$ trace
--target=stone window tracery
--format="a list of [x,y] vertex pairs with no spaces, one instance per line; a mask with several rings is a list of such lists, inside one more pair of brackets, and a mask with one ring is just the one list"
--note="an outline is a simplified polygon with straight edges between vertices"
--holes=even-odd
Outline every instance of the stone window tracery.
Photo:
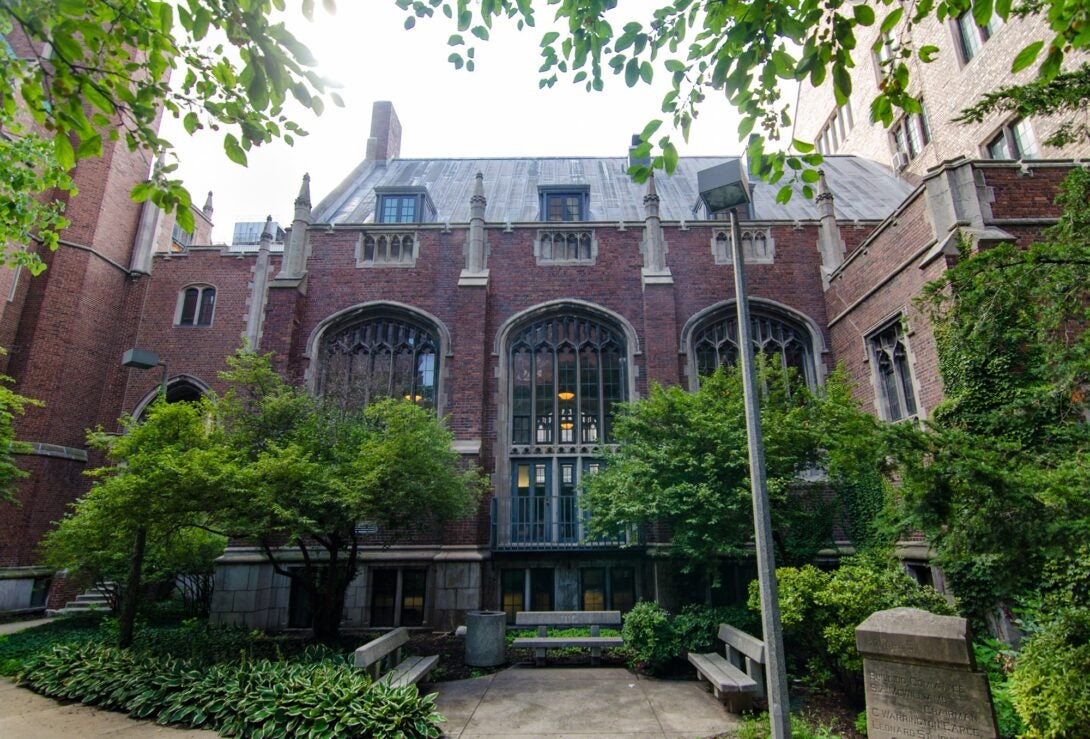
[[[777,362],[785,372],[790,368],[795,369],[809,387],[814,387],[816,383],[813,346],[808,331],[795,321],[751,305],[751,334],[755,353],[760,353]],[[691,345],[698,377],[710,375],[720,366],[733,366],[739,359],[737,321],[734,305],[700,323],[692,333]]]
[[322,338],[319,349],[320,363],[317,391],[344,407],[362,407],[378,399],[387,397],[402,398],[429,408],[436,408],[437,400],[440,343],[435,329],[409,316],[378,314],[328,332]]
[[917,408],[907,345],[902,322],[898,320],[872,336],[867,341],[876,381],[876,393],[883,418],[890,421],[896,421],[915,416],[917,412]]
[[[775,247],[771,229],[764,227],[742,227],[741,236],[743,256],[747,263],[770,264],[774,263]],[[711,245],[716,264],[732,264],[732,259],[730,227],[713,229]]]
[[368,231],[361,234],[357,247],[357,267],[414,267],[417,255],[417,241],[415,233],[410,231]]

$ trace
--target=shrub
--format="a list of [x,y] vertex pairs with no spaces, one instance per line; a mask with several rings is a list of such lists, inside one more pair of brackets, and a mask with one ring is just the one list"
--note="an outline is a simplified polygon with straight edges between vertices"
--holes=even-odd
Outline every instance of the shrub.
[[640,602],[625,616],[622,634],[633,666],[652,674],[665,672],[669,666],[683,664],[688,652],[723,651],[723,645],[717,638],[720,623],[727,623],[754,634],[760,634],[756,614],[740,607],[713,607],[701,605],[685,605],[679,613],[673,615],[654,602]]
[[[800,656],[804,665],[795,664],[794,668],[805,674],[831,675],[849,696],[859,701],[862,697],[862,659],[855,647],[855,628],[874,612],[897,607],[913,607],[948,616],[954,610],[933,588],[921,586],[908,576],[894,560],[874,554],[845,558],[839,568],[831,572],[824,572],[810,565],[800,568],[777,568],[779,595],[785,643],[788,652]],[[760,600],[755,582],[750,589],[750,607],[755,608]]]
[[974,650],[977,664],[987,675],[990,691],[997,720],[999,733],[1003,737],[1019,737],[1025,729],[1015,709],[1009,691],[1009,678],[1014,665],[1015,653],[1005,644],[997,639],[987,638],[974,643]]
[[19,679],[31,689],[48,696],[126,712],[135,717],[219,730],[221,734],[247,736],[335,737],[376,736],[437,737],[441,718],[434,710],[434,695],[421,696],[415,686],[391,687],[371,682],[367,675],[341,660],[278,662],[260,660],[202,666],[186,660],[159,657],[90,644],[60,645],[29,659]]
[[1038,631],[1025,641],[1010,681],[1010,692],[1014,705],[1026,728],[1025,735],[1029,737],[1058,737],[1083,735],[1090,723],[1090,609],[1075,606],[1058,609],[1051,617],[1041,619]]
[[640,668],[652,673],[660,671],[679,654],[679,646],[671,619],[670,613],[656,603],[648,601],[640,601],[624,617],[622,636],[633,663]]

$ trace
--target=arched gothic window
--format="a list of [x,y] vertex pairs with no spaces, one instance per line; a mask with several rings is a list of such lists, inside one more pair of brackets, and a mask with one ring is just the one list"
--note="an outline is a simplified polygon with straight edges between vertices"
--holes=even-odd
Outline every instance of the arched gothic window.
[[624,333],[614,325],[586,315],[558,314],[525,325],[510,336],[507,345],[510,386],[510,495],[494,500],[495,546],[508,549],[534,549],[616,545],[616,541],[586,541],[585,515],[579,503],[580,480],[601,468],[602,445],[611,443],[615,405],[628,399],[627,347]]
[[610,442],[614,404],[627,400],[625,391],[627,375],[624,338],[620,331],[591,318],[572,316],[559,316],[537,321],[515,334],[510,343],[511,393],[512,402],[511,437],[513,445],[551,445],[600,444]]
[[[751,334],[755,353],[760,352],[770,359],[774,358],[785,371],[789,368],[794,368],[810,387],[815,387],[814,352],[809,332],[799,323],[785,316],[750,307]],[[691,344],[698,376],[710,375],[720,366],[733,366],[739,359],[736,307],[732,306],[700,323],[692,333]]]
[[434,328],[408,316],[379,314],[325,332],[319,345],[320,368],[317,387],[318,393],[333,399],[344,407],[361,407],[379,398],[390,397],[402,398],[429,408],[436,408],[440,344]]

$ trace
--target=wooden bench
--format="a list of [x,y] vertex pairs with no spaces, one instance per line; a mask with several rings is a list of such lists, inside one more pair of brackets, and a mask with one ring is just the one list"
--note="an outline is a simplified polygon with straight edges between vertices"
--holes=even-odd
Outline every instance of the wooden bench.
[[748,707],[755,697],[763,697],[765,693],[765,678],[764,674],[765,648],[762,641],[727,624],[720,624],[718,636],[726,645],[726,656],[716,653],[688,653],[688,659],[697,669],[698,677],[708,680],[717,699],[723,700],[731,712],[739,712]]
[[434,668],[438,661],[438,655],[426,657],[414,656],[401,659],[402,646],[409,641],[409,631],[402,626],[381,636],[356,649],[354,653],[354,662],[355,666],[366,670],[373,680],[395,686],[401,686],[418,683]]
[[[521,627],[537,627],[538,633],[536,637],[522,637],[514,639],[512,647],[535,649],[535,663],[540,666],[545,664],[546,650],[552,648],[575,647],[591,649],[591,660],[593,665],[600,665],[602,648],[611,647],[622,647],[624,642],[620,636],[608,637],[600,636],[600,627],[620,628],[622,621],[620,611],[523,611],[516,614],[515,625]],[[548,637],[548,628],[587,628],[591,631],[589,636]]]

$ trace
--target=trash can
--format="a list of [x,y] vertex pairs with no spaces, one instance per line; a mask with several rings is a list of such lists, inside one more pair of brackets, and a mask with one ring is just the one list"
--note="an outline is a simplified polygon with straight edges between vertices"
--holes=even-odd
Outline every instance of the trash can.
[[465,646],[465,665],[475,667],[491,667],[501,665],[506,661],[505,656],[506,613],[502,611],[468,611],[467,616]]

